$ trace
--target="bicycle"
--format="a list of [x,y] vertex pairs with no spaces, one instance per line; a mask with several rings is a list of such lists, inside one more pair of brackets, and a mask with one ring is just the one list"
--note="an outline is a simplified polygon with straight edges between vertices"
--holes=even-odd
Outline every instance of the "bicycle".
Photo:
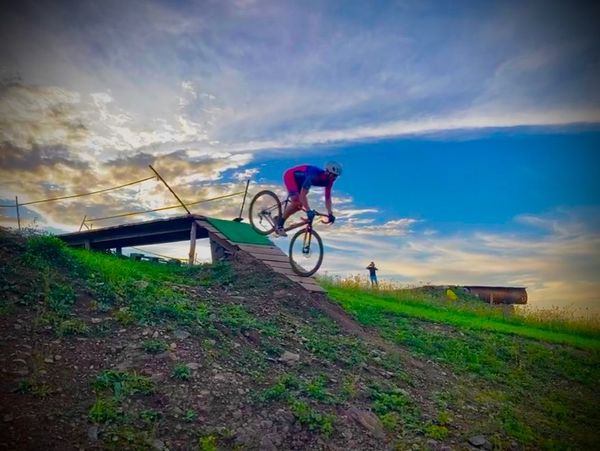
[[[307,277],[313,275],[321,266],[324,254],[322,239],[313,227],[313,221],[303,217],[300,221],[285,227],[285,232],[304,226],[304,228],[295,233],[290,241],[289,250],[289,260],[293,271],[300,276]],[[268,189],[256,194],[250,203],[249,212],[250,224],[256,232],[262,235],[269,235],[275,231],[277,218],[281,216],[290,201],[289,197],[282,203],[277,195]],[[315,216],[328,217],[328,215],[316,212]],[[321,220],[325,225],[330,222]],[[313,239],[316,241],[316,247]]]

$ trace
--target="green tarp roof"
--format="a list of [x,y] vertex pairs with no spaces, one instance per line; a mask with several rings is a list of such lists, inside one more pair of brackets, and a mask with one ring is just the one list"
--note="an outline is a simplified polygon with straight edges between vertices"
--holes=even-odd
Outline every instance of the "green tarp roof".
[[249,224],[227,220],[224,220],[212,218],[206,218],[207,221],[216,228],[232,242],[259,245],[274,245],[266,236],[258,234]]

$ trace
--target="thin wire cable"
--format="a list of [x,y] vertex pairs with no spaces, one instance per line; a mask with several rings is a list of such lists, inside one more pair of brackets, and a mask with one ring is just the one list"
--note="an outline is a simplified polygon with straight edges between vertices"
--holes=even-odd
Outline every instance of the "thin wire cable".
[[[23,203],[19,203],[19,206],[23,206],[52,201],[61,200],[72,198],[80,197],[89,195],[101,193],[121,188],[156,178],[156,176],[151,176],[146,178],[121,185],[92,192],[78,194],[66,196],[45,199]],[[11,207],[16,207],[16,205],[0,205],[0,207],[4,208]]]
[[[117,218],[153,212],[161,211],[169,209],[178,208],[182,208],[182,205],[173,205],[171,206],[148,210],[136,212],[132,212],[109,216],[108,217],[96,218],[87,219],[85,222],[88,223]],[[202,203],[218,200],[231,197],[245,193],[242,191],[230,194],[209,199],[202,200],[191,203],[186,204],[187,206],[196,205]]]

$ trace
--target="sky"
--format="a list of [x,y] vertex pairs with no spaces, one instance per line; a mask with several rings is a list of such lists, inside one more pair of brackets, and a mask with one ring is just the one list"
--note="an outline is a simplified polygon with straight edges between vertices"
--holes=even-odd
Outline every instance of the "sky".
[[[366,272],[365,266],[374,259],[381,278],[412,286],[424,283],[527,286],[531,306],[600,310],[600,36],[596,21],[600,8],[592,2],[526,1],[477,2],[391,1],[159,1],[12,1],[0,10],[0,204],[23,202],[107,188],[150,176],[151,163],[187,202],[238,192],[249,177],[251,194],[268,187],[283,194],[282,172],[301,162],[320,165],[331,159],[341,162],[345,171],[334,187],[335,226],[320,229],[327,247],[322,273],[341,276]],[[31,205],[20,210],[24,225],[56,233],[77,230],[84,215],[95,218],[171,205],[175,201],[159,182],[151,180],[116,191],[67,201]],[[199,204],[193,212],[224,218],[237,217],[241,198]],[[150,215],[94,222],[94,228],[182,213],[176,209]],[[188,251],[186,242],[149,248],[161,254],[184,257]],[[0,225],[16,226],[15,208],[0,208]],[[314,206],[322,206],[322,193],[315,189],[310,194]],[[206,243],[200,244],[200,259],[209,258]],[[276,242],[285,249],[285,238]]]

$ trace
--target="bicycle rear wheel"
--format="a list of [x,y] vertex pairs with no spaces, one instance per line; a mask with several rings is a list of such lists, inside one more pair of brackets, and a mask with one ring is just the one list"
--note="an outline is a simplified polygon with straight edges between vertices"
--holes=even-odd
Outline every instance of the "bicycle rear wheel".
[[303,229],[298,231],[291,239],[289,249],[289,261],[294,272],[299,275],[305,277],[311,276],[318,270],[322,263],[324,253],[322,241],[318,233],[314,230]]
[[277,217],[282,215],[282,208],[281,203],[277,195],[271,191],[265,190],[256,194],[250,203],[249,212],[249,216],[250,224],[257,233],[264,235],[268,235],[274,231],[276,224],[275,222]]

